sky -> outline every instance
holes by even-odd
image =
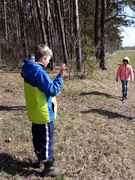
[[[125,27],[123,28],[124,30],[121,35],[124,36],[122,44],[123,48],[125,46],[135,46],[135,27]]]
[[[124,30],[121,35],[124,36],[122,44],[123,48],[125,46],[135,46],[135,26],[133,27],[134,26],[130,27],[122,27],[123,31]],[[131,16],[135,15],[135,13],[128,8],[126,8],[125,12],[130,16]]]

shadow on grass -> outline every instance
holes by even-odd
[[[98,109],[90,109],[92,110],[82,111],[80,112],[84,114],[89,113],[95,113],[100,114],[105,116],[109,116],[107,117],[111,119],[116,118],[123,118],[129,120],[133,120],[133,118],[131,117],[127,117],[129,116],[122,115],[118,113],[109,111],[108,110]]]
[[[2,171],[12,176],[13,176],[17,175],[22,176],[26,178],[29,176],[33,175],[36,176],[40,176],[40,173],[37,168],[37,172],[35,168],[35,170],[28,168],[31,167],[32,167],[32,163],[30,162],[20,161],[14,158],[9,154],[5,153],[0,153],[0,171]]]
[[[80,93],[80,96],[91,95],[106,96],[104,97],[110,98],[119,99],[121,97],[119,96],[114,96],[106,93],[95,91],[91,92],[84,92]]]
[[[9,106],[11,107],[7,106],[0,106],[0,111],[6,111],[19,110],[26,110],[26,106]]]

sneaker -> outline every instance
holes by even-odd
[[[55,177],[63,175],[65,172],[66,171],[61,168],[52,166],[53,167],[47,168],[45,168],[42,173],[42,176],[45,177],[50,176],[51,177]]]
[[[42,159],[38,159],[38,161],[32,164],[32,167],[35,168],[41,168],[44,164],[42,161]]]

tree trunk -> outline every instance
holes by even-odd
[[[74,40],[75,42],[74,37],[74,29],[73,18],[74,10],[73,6],[73,2],[70,2],[69,9],[69,23],[70,31],[69,29],[70,35],[69,33],[70,37],[70,42],[69,40],[70,44],[69,42],[70,45],[69,46],[70,58],[73,59],[74,57],[75,52],[73,51],[75,51],[75,47],[74,46],[75,43]]]
[[[106,70],[105,64],[105,60],[106,50],[105,45],[106,41],[105,43],[105,37],[106,33],[105,30],[106,32],[105,27],[105,22],[106,8],[106,0],[102,0],[101,2],[102,6],[101,17],[101,35],[100,50],[100,66],[99,66],[102,70]]]
[[[74,27],[76,39],[76,59],[77,67],[77,71],[81,72],[82,70],[82,62],[81,47],[81,42],[80,31],[79,20],[78,5],[78,0],[74,0],[73,3],[74,1],[73,5],[74,11],[74,23],[75,21],[74,25],[75,23],[75,29]]]
[[[1,41],[0,43],[0,68],[2,66],[2,62],[1,51]]]
[[[47,40],[45,32],[45,28],[44,24],[41,10],[40,1],[38,0],[36,0],[36,6],[37,10],[38,18],[40,25],[41,32],[42,38],[42,40],[43,44],[47,44]]]
[[[50,7],[49,0],[47,0],[45,1],[46,11],[46,20],[47,28],[47,32],[48,46],[52,49],[54,56],[52,57],[50,62],[49,65],[50,70],[53,70],[54,69],[54,65],[55,51],[53,51],[52,38],[52,23],[51,18]]]
[[[56,3],[58,14],[60,26],[61,35],[62,41],[62,45],[64,57],[64,62],[67,66],[68,62],[68,58],[66,45],[65,36],[64,30],[64,26],[61,14],[60,5],[60,4],[59,0],[56,0]]]
[[[99,40],[98,33],[99,29],[98,26],[99,28],[98,18],[99,20],[98,16],[99,4],[99,0],[96,0],[95,5],[95,11],[94,26],[94,39],[96,51],[96,59],[100,58],[99,57]]]
[[[27,40],[26,35],[25,25],[24,14],[22,5],[22,1],[18,0],[17,1],[18,10],[19,14],[20,26],[21,35],[22,45],[24,49],[24,55],[27,56],[28,54]]]
[[[6,4],[5,0],[4,1],[4,16],[5,30],[5,36],[6,42],[8,40],[8,36],[7,25],[7,15],[6,8]]]

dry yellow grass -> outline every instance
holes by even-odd
[[[135,158],[134,154],[135,150],[135,112],[135,82],[129,84],[129,98],[124,103],[120,100],[121,96],[121,84],[115,82],[115,74],[119,63],[120,63],[122,55],[118,58],[119,53],[112,56],[107,60],[107,71],[103,71],[99,70],[96,77],[94,79],[80,80],[75,79],[71,80],[66,79],[62,90],[57,97],[58,103],[58,114],[57,119],[55,122],[55,142],[54,146],[56,154],[56,165],[57,165],[66,169],[66,173],[63,177],[55,178],[58,180],[131,180],[135,179]],[[31,125],[28,120],[25,105],[23,90],[23,81],[19,73],[7,73],[1,70],[0,75],[1,75],[0,104],[0,120],[1,132],[0,140],[1,144],[0,163],[0,179],[3,180],[9,179],[16,180],[22,180],[26,179],[31,180],[41,180],[40,174],[41,170],[31,168],[26,166],[35,160],[31,139]],[[44,178],[48,180],[52,178]],[[133,54],[129,53],[130,57]]]

